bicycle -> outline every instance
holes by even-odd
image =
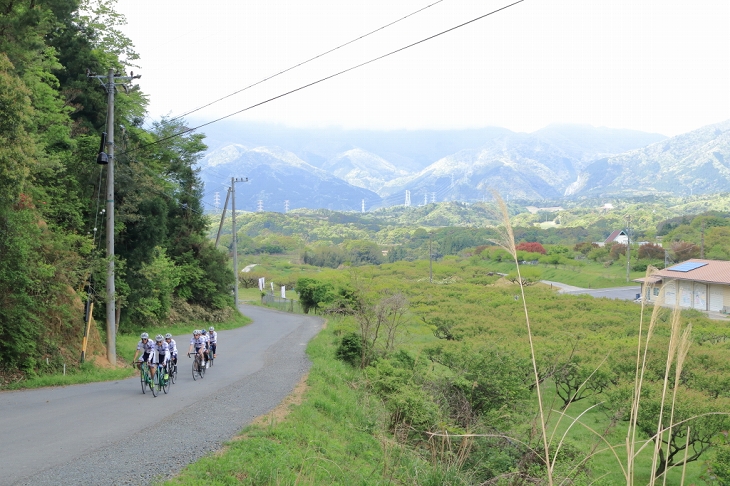
[[[140,366],[140,380],[143,394],[147,393],[146,392],[146,388],[148,385],[152,393],[155,398],[156,396],[156,392],[151,377],[149,365],[147,361],[143,361]]]
[[[192,375],[194,380],[197,380],[198,377],[203,378],[205,371],[205,367],[202,362],[202,359],[199,353],[196,352],[194,358],[192,366]],[[189,352],[187,357],[191,357]]]
[[[168,361],[168,372],[170,379],[171,383],[174,384],[177,379],[178,370],[177,369],[177,364],[175,364],[172,360]]]
[[[214,357],[212,349],[212,347],[211,347],[209,348],[208,349],[208,362],[210,367],[213,367],[214,361]]]
[[[171,381],[169,377],[169,368],[168,370],[169,361],[168,364],[164,367],[159,366],[155,375],[155,383],[158,393],[161,389],[166,395],[169,391],[171,386]]]

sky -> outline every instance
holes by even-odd
[[[479,20],[359,68],[235,115],[233,119],[281,124],[292,127],[363,129],[456,129],[498,126],[521,132],[531,132],[553,123],[576,123],[646,131],[671,136],[730,119],[730,3],[726,0],[525,0]],[[141,73],[140,88],[150,96],[149,115],[154,119],[185,114],[426,7],[422,11],[376,33],[185,117],[198,125],[231,114],[411,44],[509,5],[516,0],[205,0],[117,0],[116,10],[128,18],[123,31],[132,40],[141,57],[134,74]]]

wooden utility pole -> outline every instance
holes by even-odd
[[[629,282],[630,280],[630,248],[631,242],[630,231],[631,215],[627,215],[626,220],[627,218],[627,248],[626,252],[627,264],[627,268],[626,281]]]
[[[232,221],[233,255],[234,285],[234,300],[236,307],[238,304],[238,279],[237,244],[236,216],[235,199],[235,182],[247,182],[249,178],[238,178],[232,177],[231,180],[231,190],[230,188],[232,211]]]
[[[227,194],[222,214],[218,232],[217,235],[214,246],[217,247],[219,240],[225,216],[228,203],[231,193],[231,188],[228,188]]]
[[[108,93],[106,149],[107,177],[106,220],[106,256],[108,260],[106,286],[106,319],[107,341],[107,357],[111,365],[116,365],[116,313],[115,290],[115,275],[114,260],[115,256],[114,243],[114,132],[115,125],[114,118],[114,107],[116,87],[121,84],[127,90],[125,82],[129,82],[142,76],[116,76],[113,69],[109,69],[106,76],[92,74],[87,69],[87,77],[97,78]],[[97,159],[101,163],[105,163],[101,159]]]

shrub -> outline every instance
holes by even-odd
[[[353,332],[349,332],[343,336],[337,348],[336,353],[336,358],[353,366],[359,366],[362,352],[362,340],[359,334]]]
[[[516,250],[520,251],[524,251],[532,253],[539,253],[544,255],[547,253],[543,245],[537,242],[522,242],[516,246]]]

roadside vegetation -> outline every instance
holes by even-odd
[[[430,267],[428,259],[315,270],[287,266],[288,274],[267,255],[257,270],[261,275],[282,272],[276,279],[294,281],[303,308],[329,317],[328,327],[309,346],[313,364],[304,401],[284,421],[250,426],[220,454],[192,465],[170,483],[335,484],[353,481],[365,484],[405,483],[414,484],[726,484],[730,481],[726,432],[730,427],[730,369],[726,358],[730,344],[730,326],[727,321],[711,321],[699,312],[645,308],[636,303],[561,294],[537,282],[549,268],[580,276],[593,285],[614,266],[585,259],[582,265],[569,263],[566,257],[582,254],[580,246],[510,246],[511,239],[497,238],[503,247],[482,245],[438,258]],[[614,277],[625,285],[625,267],[617,265]],[[542,257],[557,257],[557,262],[539,262]],[[537,260],[536,266],[516,263]]]

